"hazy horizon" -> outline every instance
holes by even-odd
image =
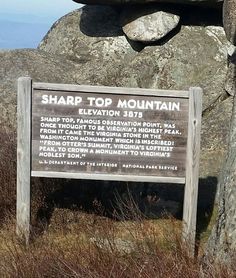
[[[24,2],[17,0],[11,0],[11,2],[8,1],[1,3],[0,18],[0,49],[31,48],[36,48],[40,42],[49,30],[53,23],[60,18],[71,11],[77,9],[78,9],[82,6],[75,3],[71,0],[57,0],[56,3],[51,2],[47,2],[47,0],[36,0],[32,1],[28,0],[24,0]]]
[[[81,6],[77,3],[76,3],[71,0],[58,0],[54,1],[42,0],[23,0],[25,1],[14,0],[8,1],[0,0],[1,5],[1,11],[0,13],[21,14],[31,14],[39,16],[60,16],[67,13],[72,10],[80,7]]]

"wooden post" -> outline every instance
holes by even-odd
[[[189,255],[194,257],[195,249],[196,226],[197,212],[198,186],[199,172],[200,145],[201,116],[202,106],[202,88],[194,87],[190,88],[189,103],[189,119],[188,136],[187,149],[186,170],[186,174],[185,193],[184,198],[183,221],[183,235],[184,241],[189,249]]]
[[[32,85],[32,81],[30,77],[23,77],[18,79],[17,111],[17,152],[17,218],[17,223],[16,232],[25,242],[27,244],[29,243],[30,229],[30,188],[31,166],[31,103]]]

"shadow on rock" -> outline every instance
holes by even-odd
[[[36,220],[36,224],[46,228],[50,222],[55,208],[68,209],[77,213],[81,211],[111,218],[115,220],[120,220],[135,219],[138,214],[147,219],[165,218],[171,216],[181,220],[182,216],[184,193],[184,186],[175,184],[134,183],[116,182],[93,181],[85,180],[67,180],[68,182],[64,185],[50,193],[46,196],[44,202],[37,212]],[[213,209],[217,185],[217,178],[213,177],[199,180],[198,215],[198,232],[200,233],[205,230],[210,220]]]
[[[179,15],[181,16],[182,20],[181,24],[183,25],[190,26],[222,26],[223,22],[222,21],[222,2],[218,2],[218,8],[198,7],[193,6],[189,5],[183,6],[179,10]]]
[[[80,23],[80,29],[85,35],[93,37],[113,37],[122,36],[124,35],[119,23],[119,8],[115,8],[107,6],[83,6],[82,11]]]

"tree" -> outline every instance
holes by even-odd
[[[236,259],[236,92],[233,98],[233,106],[230,129],[228,149],[225,163],[220,177],[218,186],[219,190],[218,207],[218,214],[216,223],[209,240],[206,254],[212,258],[229,263]],[[225,0],[223,10],[223,21],[227,39],[234,45],[236,45],[236,0]],[[231,65],[229,66],[229,70],[231,70],[231,82],[232,82],[231,86],[235,93],[236,85],[236,51],[230,58]]]

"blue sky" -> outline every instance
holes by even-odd
[[[15,14],[15,13],[39,15],[44,16],[53,16],[58,15],[60,16],[65,14],[74,9],[76,9],[80,7],[81,6],[77,3],[76,3],[71,0],[0,0],[0,13],[11,13]]]
[[[73,10],[80,8],[82,5],[76,3],[71,0],[0,0],[0,49],[30,48],[36,48],[49,29],[56,20]]]

